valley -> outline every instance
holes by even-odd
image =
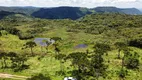
[[[13,75],[24,76],[24,78],[16,80],[62,80],[66,77],[70,77],[71,76],[79,80],[119,80],[123,79],[128,80],[141,80],[142,78],[141,73],[142,75],[142,15],[132,15],[121,13],[114,13],[109,9],[110,13],[102,9],[100,13],[96,13],[86,9],[82,9],[83,12],[76,12],[81,9],[77,9],[74,14],[68,17],[68,14],[73,11],[67,10],[67,13],[62,14],[58,12],[55,16],[51,16],[52,13],[48,14],[53,18],[45,17],[41,18],[46,10],[42,9],[41,8],[41,12],[35,12],[42,15],[39,17],[34,17],[26,14],[16,13],[7,15],[0,20],[0,73],[10,74]],[[13,80],[13,78],[9,79],[0,76],[0,80]],[[77,14],[80,17],[73,16]],[[51,10],[47,8],[47,12]],[[129,12],[127,9],[125,12]],[[61,16],[57,15],[57,14],[61,14]],[[57,11],[56,8],[54,13]],[[48,16],[47,14],[44,15]]]

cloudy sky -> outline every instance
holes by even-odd
[[[125,8],[131,8],[133,7],[138,8],[142,8],[142,0],[0,0],[0,6],[29,6],[44,7],[50,7],[65,6],[74,6],[85,7],[92,8],[98,6],[114,6],[122,8],[122,7]]]

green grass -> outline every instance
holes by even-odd
[[[46,54],[43,59],[42,57],[41,60],[39,60],[37,59],[41,56],[31,57],[30,57],[28,61],[26,63],[30,65],[30,69],[25,70],[21,72],[12,72],[14,71],[10,69],[0,70],[0,72],[3,72],[11,74],[15,74],[19,75],[28,76],[28,77],[35,74],[40,73],[49,73],[49,74],[52,79],[53,80],[63,80],[63,77],[65,76],[60,76],[55,73],[60,70],[60,65],[59,61],[54,58],[55,55],[54,48],[52,45],[49,48],[49,53],[46,53]],[[30,49],[26,49],[22,50],[21,49],[23,45],[23,44],[27,42],[27,40],[18,40],[20,39],[16,36],[9,34],[8,35],[4,35],[1,37],[0,38],[0,42],[1,40],[3,44],[1,46],[0,50],[3,50],[7,52],[13,51],[18,53],[20,54],[24,54],[25,52],[30,54]],[[67,44],[72,40],[61,43],[65,45],[59,45],[64,47],[61,48],[64,48],[62,52],[61,50],[62,53],[67,55],[68,54],[72,52],[84,52],[86,51],[85,47],[84,49],[74,49],[73,47],[78,44],[84,43],[84,41],[88,41],[88,43],[90,39],[91,41],[91,37],[89,37],[94,35],[91,35],[83,33],[80,33],[76,34],[72,34],[67,36],[69,37],[65,39],[68,40],[72,38],[71,36],[74,36],[74,39],[72,39],[76,42],[72,42],[72,46],[71,44]],[[108,56],[104,56],[105,62],[105,63],[109,65],[108,67],[108,71],[110,71],[109,75],[107,75],[111,77],[112,78],[108,80],[119,80],[118,76],[116,71],[119,71],[121,68],[121,61],[120,59],[116,59],[117,55],[117,50],[113,50],[113,51],[108,52]],[[126,80],[132,80],[136,79],[139,80],[141,76],[142,72],[139,72],[135,70],[128,70],[129,74],[126,78]],[[64,63],[64,68],[65,72],[73,70],[72,69],[71,65],[70,67],[71,62],[69,61],[68,61]],[[33,49],[36,54],[40,54],[41,55],[45,53],[41,52],[41,47],[39,46],[37,46],[34,48]],[[142,50],[137,48],[133,48],[132,46],[131,50],[132,49],[137,52],[138,52],[141,57],[142,57]],[[56,32],[50,32],[46,34],[54,37],[54,33],[56,36]],[[65,32],[63,32],[57,35],[62,35],[66,37],[67,37]],[[92,50],[91,45],[86,49],[88,49]],[[140,63],[142,64],[142,59],[140,57]],[[66,73],[67,76],[69,76],[72,74],[68,74]],[[109,63],[108,64],[108,59],[111,62]],[[140,66],[140,70],[142,67],[142,65],[141,65]],[[57,30],[57,32],[61,32],[59,31]],[[123,55],[122,53],[121,56]],[[102,80],[104,79],[99,79]],[[63,41],[65,41],[64,39]],[[88,40],[85,40],[86,39]]]
[[[59,42],[59,47],[61,50],[60,54],[61,53],[67,55],[73,52],[86,52],[87,49],[91,52],[93,52],[93,47],[96,42],[102,42],[107,43],[111,46],[112,50],[108,52],[108,56],[104,55],[105,64],[109,65],[108,66],[107,72],[108,76],[107,79],[104,79],[100,78],[99,80],[120,80],[117,73],[121,68],[121,64],[122,60],[116,58],[118,52],[113,44],[118,41],[123,41],[139,37],[141,37],[141,26],[137,27],[138,28],[132,27],[123,27],[128,25],[125,22],[125,21],[133,16],[123,15],[120,17],[113,14],[116,20],[117,21],[114,21],[114,18],[111,19],[111,14],[107,19],[107,16],[96,15],[90,15],[83,20],[86,20],[83,22],[79,23],[78,21],[64,20],[39,20],[41,19],[29,22],[12,22],[4,21],[0,22],[0,25],[5,26],[15,27],[20,30],[24,33],[27,33],[28,30],[34,30],[43,29],[43,31],[35,33],[35,38],[47,38],[56,37],[60,37],[63,39]],[[21,75],[29,77],[38,73],[48,73],[52,80],[62,80],[66,76],[71,76],[71,74],[66,72],[68,72],[74,69],[71,65],[70,67],[71,61],[66,61],[64,64],[64,71],[67,73],[63,76],[57,75],[56,72],[60,70],[60,64],[59,60],[56,60],[55,57],[56,54],[53,45],[51,45],[50,44],[48,53],[46,53],[46,50],[43,46],[43,53],[41,50],[41,46],[37,45],[37,46],[33,48],[34,54],[37,54],[37,56],[31,57],[29,57],[28,61],[25,63],[30,65],[30,68],[22,71],[20,72],[14,72],[13,70],[9,69],[0,69],[0,72],[8,73],[10,74]],[[25,49],[22,49],[24,44],[29,41],[34,40],[35,39],[24,40],[20,40],[17,35],[15,35],[9,34],[0,36],[0,51],[11,52],[15,52],[19,54],[31,54],[31,52],[29,48]],[[121,19],[127,25],[123,25],[119,27],[112,28],[105,26],[107,30],[100,34],[95,34],[85,33],[84,31],[92,26],[95,27],[106,24],[107,23],[100,23],[104,21],[104,19],[108,22],[107,25],[112,23],[113,22],[117,22],[119,23],[119,19],[121,22]],[[142,49],[133,47],[128,47],[140,54],[140,59],[139,57],[140,63],[139,70],[140,71],[127,69],[128,71],[128,75],[127,75],[125,80],[141,80],[142,78]],[[79,44],[87,44],[88,46],[89,47],[85,48],[76,49],[75,46]],[[79,30],[79,32],[67,32],[66,30],[69,28],[74,29],[75,26],[75,30]],[[42,56],[44,57],[39,60],[37,59],[40,57]],[[123,54],[122,50],[121,53],[121,59],[123,55]],[[95,16],[95,18],[89,18],[92,17]],[[117,33],[119,29],[120,33]],[[141,25],[140,23],[136,25]],[[108,64],[108,60],[110,61]],[[141,20],[141,19],[142,18],[138,19]],[[128,16],[126,17],[123,16]],[[89,22],[84,22],[87,21]],[[76,24],[78,23],[79,25]],[[9,79],[4,79],[7,80]]]

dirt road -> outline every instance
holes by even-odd
[[[12,75],[12,74],[0,73],[0,78],[9,78],[19,80],[25,80],[29,77],[24,76]]]

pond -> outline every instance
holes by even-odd
[[[84,48],[88,47],[88,45],[84,44],[79,44],[74,47],[76,48]]]
[[[54,43],[55,41],[49,38],[35,38],[34,41],[37,45],[43,46],[47,46]],[[50,43],[45,43],[48,41]]]

